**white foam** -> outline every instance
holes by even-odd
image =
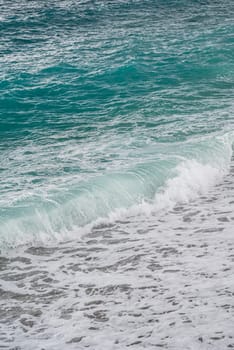
[[[216,168],[208,164],[202,164],[194,160],[190,160],[179,165],[177,168],[178,175],[174,178],[168,180],[164,189],[162,192],[157,194],[155,198],[155,207],[158,209],[162,209],[166,208],[171,207],[179,203],[187,203],[192,200],[205,193],[207,193],[210,188],[218,183],[226,173],[227,169],[223,168]]]

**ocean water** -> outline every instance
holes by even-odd
[[[234,166],[232,158],[234,137],[234,4],[232,0],[215,1],[191,0],[15,0],[0,0],[0,288],[0,348],[29,350],[34,349],[146,349],[224,349],[234,347],[234,284],[233,280],[234,264]]]

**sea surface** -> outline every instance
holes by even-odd
[[[221,350],[234,348],[234,162],[232,155],[234,140],[234,1],[229,0],[0,0],[0,349],[23,350],[81,350],[165,349],[180,350]]]

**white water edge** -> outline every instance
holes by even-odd
[[[145,214],[119,220],[95,228],[81,238],[47,247],[18,247],[1,257],[1,297],[0,304],[1,343],[5,348],[27,350],[93,349],[148,349],[163,348],[168,349],[215,350],[234,348],[233,318],[234,314],[233,296],[234,250],[233,228],[234,220],[234,169],[232,164],[229,173],[223,177],[222,181],[194,200],[185,203],[181,202],[166,212]]]

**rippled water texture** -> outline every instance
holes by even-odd
[[[224,134],[233,130],[233,2],[157,1],[39,1],[12,2],[4,1],[1,5],[1,55],[0,59],[1,157],[0,239],[3,245],[17,245],[21,243],[54,240],[80,235],[81,228],[101,218],[107,218],[117,210],[139,204],[143,201],[152,201],[168,179],[177,175],[177,165],[195,158],[198,163],[205,163],[222,170],[229,166],[231,152],[216,142],[217,133]],[[228,141],[231,148],[233,137]]]
[[[117,349],[131,348],[206,349],[215,350],[234,347],[233,318],[233,187],[233,146],[234,138],[233,115],[234,79],[234,3],[230,0],[218,1],[148,0],[76,1],[68,0],[14,1],[0,0],[0,290],[0,347],[12,349]]]

